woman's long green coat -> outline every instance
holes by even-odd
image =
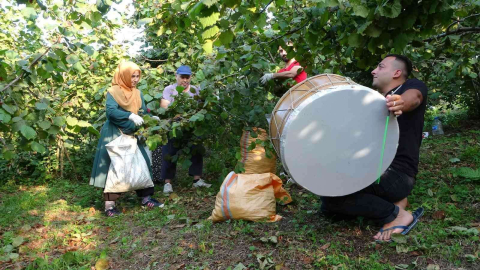
[[[100,138],[97,147],[90,181],[90,185],[101,188],[104,188],[111,161],[105,146],[112,141],[121,135],[119,128],[121,129],[124,134],[133,134],[138,129],[129,118],[131,112],[127,111],[120,107],[111,94],[107,93],[106,110],[106,116],[107,120],[103,126],[100,133]],[[147,163],[151,175],[152,175],[151,162],[144,148],[144,144],[138,142],[139,148]],[[147,112],[143,96],[141,93],[142,105],[143,112]]]

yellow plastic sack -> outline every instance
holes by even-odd
[[[276,169],[276,157],[274,154],[272,158],[266,158],[265,148],[261,145],[257,144],[255,149],[248,151],[248,148],[252,142],[254,142],[258,139],[263,141],[267,141],[268,137],[267,133],[264,129],[258,128],[254,128],[254,131],[258,134],[258,138],[254,138],[250,136],[250,131],[243,131],[240,143],[241,151],[241,161],[244,165],[245,172],[243,173],[251,174],[275,173]]]
[[[282,180],[272,173],[256,174],[237,174],[230,172],[225,179],[216,198],[215,208],[209,218],[215,222],[224,221],[230,219],[240,219],[254,221],[265,221],[272,222],[280,220],[282,217],[276,214],[276,201],[283,204],[290,203],[292,200],[289,194],[282,186]]]

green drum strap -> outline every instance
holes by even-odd
[[[390,111],[388,115],[387,115],[385,127],[383,139],[382,145],[380,162],[378,170],[378,174],[377,183],[378,185],[380,183],[380,179],[382,171],[383,161],[385,146],[387,135],[388,125],[389,123]]]

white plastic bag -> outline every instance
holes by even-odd
[[[137,139],[133,136],[123,134],[106,145],[106,148],[111,160],[111,162],[108,173],[104,193],[118,193],[153,187],[154,185],[152,181],[146,161],[141,152],[137,144]]]

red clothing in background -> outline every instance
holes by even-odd
[[[293,78],[298,84],[307,78],[307,73],[303,70],[302,72]],[[295,66],[301,66],[298,61],[295,61],[287,67],[280,70],[277,72],[279,73],[287,71],[289,71]]]

